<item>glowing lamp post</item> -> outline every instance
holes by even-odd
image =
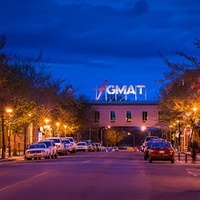
[[[105,127],[104,126],[101,130],[101,145],[103,145],[103,130],[111,127],[109,126]]]
[[[128,135],[132,135],[132,144],[134,148],[135,142],[135,137],[133,133],[128,132]]]
[[[145,130],[148,134],[148,136],[151,136],[151,131],[148,129],[146,128],[148,127],[142,126],[141,129],[142,132],[145,132]]]
[[[59,129],[60,123],[58,122],[56,123],[57,131],[57,135],[59,138]]]
[[[8,154],[9,152],[9,157],[11,157],[11,126],[10,128],[11,124],[10,120],[11,114],[13,111],[12,109],[8,108],[9,109],[6,109],[7,114],[8,112],[8,147],[9,151]]]
[[[66,137],[66,133],[67,125],[64,125],[64,131]]]
[[[51,127],[49,124],[48,124],[50,120],[48,119],[43,120],[45,121],[44,129],[45,131],[45,136],[48,137],[49,137],[49,134],[51,137],[51,129],[50,131]]]

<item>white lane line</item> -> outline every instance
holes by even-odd
[[[44,175],[50,172],[51,171],[46,171],[48,172],[44,172],[40,174],[36,175],[32,177],[18,182],[13,184],[0,189],[0,192],[5,190],[8,189],[9,189],[20,184],[33,179],[40,176]]]
[[[198,175],[194,173],[189,170],[187,170],[188,174],[192,175],[196,177],[198,176]]]

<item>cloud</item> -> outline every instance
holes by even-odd
[[[134,71],[138,68],[145,69],[157,70],[161,65],[159,61],[158,51],[163,52],[167,56],[172,54],[169,52],[177,49],[186,50],[193,53],[193,43],[195,38],[199,36],[200,29],[199,24],[200,15],[199,10],[200,2],[196,0],[170,0],[166,1],[156,0],[66,0],[0,0],[0,20],[2,33],[7,34],[7,39],[8,49],[23,55],[30,55],[34,54],[42,49],[50,58],[53,63],[63,65],[68,69],[81,68],[88,70],[94,69],[93,75],[98,68],[100,74],[106,69],[111,75],[115,70],[115,80],[119,71],[123,68],[124,72],[124,79],[131,80],[132,76],[136,76]],[[105,78],[99,75],[99,80]],[[128,72],[131,68],[132,72]]]
[[[188,46],[187,37],[191,37],[198,33],[199,29],[198,25],[199,13],[190,12],[197,9],[192,5],[199,4],[197,1],[193,1],[193,4],[185,0],[180,5],[179,1],[168,1],[164,4],[157,0],[152,3],[152,1],[139,0],[135,1],[122,0],[114,1],[97,1],[93,0],[77,1],[49,1],[45,0],[37,1],[23,1],[5,0],[1,2],[1,14],[2,16],[0,20],[3,30],[7,34],[13,45],[36,49],[47,49],[51,55],[56,54],[59,61],[58,55],[63,56],[67,54],[80,54],[102,56],[102,55],[116,57],[135,57],[157,56],[157,50],[168,50],[178,48],[180,44],[184,49],[184,44]],[[195,39],[191,38],[190,41]],[[187,7],[189,3],[190,7]]]

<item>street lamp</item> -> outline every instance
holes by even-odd
[[[128,135],[132,135],[132,144],[134,148],[135,140],[135,135],[133,133],[129,132],[128,131]]]
[[[45,133],[45,137],[47,137],[51,136],[51,126],[48,124],[50,120],[46,118],[44,121],[45,121],[44,129]]]
[[[143,126],[141,128],[142,133],[143,132],[145,132],[145,130],[148,134],[148,136],[151,136],[151,130],[147,129],[147,127]]]
[[[56,123],[57,129],[57,135],[59,138],[59,129],[60,123],[58,122]]]
[[[8,108],[7,107],[6,111],[8,114],[8,148],[9,152],[7,153],[9,153],[9,157],[11,157],[11,124],[10,120],[11,114],[13,111],[12,109]]]
[[[105,127],[104,126],[101,130],[101,145],[103,145],[103,130],[111,127],[109,126]]]
[[[64,130],[65,136],[66,138],[66,131],[67,125],[64,125]]]
[[[193,127],[192,134],[192,153],[191,151],[192,159],[193,163],[196,159],[196,148],[198,148],[198,146],[195,135],[194,128],[199,126],[199,119],[196,119],[196,117],[197,107],[193,107],[194,117]]]
[[[181,152],[181,133],[182,135],[181,129],[181,125],[179,120],[175,121],[177,122],[178,134],[177,133],[178,139],[178,152]]]

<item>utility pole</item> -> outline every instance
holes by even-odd
[[[5,141],[5,137],[4,122],[4,116],[5,115],[1,114],[1,120],[2,124],[1,122],[2,136],[2,159],[6,158],[5,157],[6,148]]]

